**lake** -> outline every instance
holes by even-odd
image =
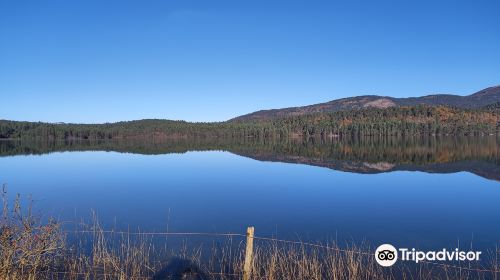
[[[382,243],[390,243],[396,246],[436,249],[460,246],[484,250],[493,249],[500,243],[500,139],[492,137],[459,138],[434,137],[420,138],[339,139],[279,140],[233,139],[162,140],[49,142],[0,141],[0,183],[7,183],[11,199],[15,193],[33,197],[36,209],[45,216],[53,216],[62,221],[88,220],[92,210],[96,211],[104,227],[144,231],[203,232],[245,232],[247,226],[255,225],[256,235],[306,241],[366,242],[375,246]]]

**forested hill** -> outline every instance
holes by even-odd
[[[444,94],[431,95],[419,97],[402,98],[398,98],[383,96],[369,95],[353,97],[335,100],[324,103],[306,106],[267,110],[263,110],[237,117],[230,121],[266,120],[276,118],[280,118],[315,113],[329,113],[339,111],[355,110],[365,108],[381,108],[422,105],[433,106],[448,106],[460,108],[480,108],[500,101],[500,86],[495,86],[484,89],[468,96],[463,96]]]
[[[257,121],[222,122],[216,123],[193,123],[181,121],[157,120],[145,120],[100,124],[59,124],[35,122],[24,122],[0,120],[0,138],[19,139],[44,139],[48,140],[65,139],[98,139],[157,138],[236,137],[254,137],[258,138],[277,137],[329,137],[398,135],[481,135],[500,134],[500,102],[480,109],[463,109],[451,107],[427,105],[380,108],[369,107],[357,110],[310,114]]]

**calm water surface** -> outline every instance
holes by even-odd
[[[196,232],[244,232],[247,226],[254,225],[258,235],[315,241],[336,240],[340,242],[363,241],[376,245],[382,242],[407,247],[430,248],[455,247],[458,243],[477,248],[488,249],[500,244],[500,198],[498,138],[481,142],[449,143],[386,144],[384,149],[372,144],[339,143],[268,145],[264,148],[255,145],[203,148],[189,148],[162,150],[163,144],[155,144],[156,152],[139,152],[135,149],[91,144],[76,148],[65,145],[26,145],[18,143],[0,143],[3,155],[0,159],[0,182],[8,183],[9,193],[31,194],[36,202],[36,208],[46,215],[53,215],[64,221],[87,219],[94,209],[106,228],[137,229],[148,231],[169,231]],[[406,152],[391,152],[395,148]]]

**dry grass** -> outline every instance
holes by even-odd
[[[253,276],[257,279],[267,279],[271,280],[280,279],[379,279],[391,279],[390,273],[384,272],[381,267],[377,265],[372,257],[365,255],[356,253],[360,250],[353,246],[347,249],[353,253],[348,253],[337,251],[338,247],[330,245],[331,250],[313,249],[307,248],[306,246],[294,245],[278,246],[277,244],[273,246],[269,245],[262,245],[258,247],[254,263]]]
[[[51,221],[42,226],[34,217],[30,206],[25,214],[21,209],[20,198],[18,195],[11,211],[8,206],[4,184],[2,196],[3,201],[2,214],[2,220],[0,224],[0,274],[3,279],[37,279],[36,275],[41,271],[48,271],[60,257],[64,244],[59,224]]]
[[[104,231],[95,215],[92,223],[82,225],[74,232],[68,235],[61,228],[61,224],[52,220],[42,224],[40,218],[35,218],[29,206],[25,212],[21,208],[20,198],[16,198],[12,208],[8,207],[5,188],[3,194],[2,219],[0,225],[0,280],[23,279],[161,279],[241,279],[244,254],[244,241],[240,238],[224,237],[222,242],[216,241],[209,245],[187,246],[192,240],[177,248],[158,245],[161,240],[150,235],[144,234],[111,233]],[[429,265],[407,266],[398,264],[391,269],[383,268],[377,265],[373,256],[359,253],[373,251],[367,246],[343,246],[342,251],[337,245],[329,245],[330,249],[312,248],[303,244],[285,244],[256,239],[251,279],[277,280],[282,279],[411,279],[494,279],[500,275],[486,272],[476,272]],[[495,257],[489,269],[498,270],[498,261]]]

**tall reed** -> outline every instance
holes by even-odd
[[[30,204],[26,210],[22,209],[19,195],[14,199],[13,206],[9,207],[5,185],[2,192],[3,205],[0,226],[0,280],[27,279],[72,279],[76,280],[109,279],[241,279],[244,256],[244,239],[237,237],[207,237],[208,243],[203,242],[195,245],[191,236],[175,237],[182,246],[162,246],[163,238],[147,234],[105,231],[99,222],[98,216],[94,215],[91,223],[80,224],[71,232],[64,231],[61,223],[51,219],[42,219],[34,215]],[[368,245],[348,245],[340,247],[335,244],[329,244],[327,249],[319,247],[311,247],[304,244],[292,244],[273,241],[256,239],[251,278],[272,280],[289,279],[335,279],[498,279],[500,273],[490,272],[499,270],[498,251],[494,252],[489,271],[478,271],[426,264],[415,266],[398,264],[391,268],[384,268],[378,265],[372,255],[358,252],[372,252]]]

